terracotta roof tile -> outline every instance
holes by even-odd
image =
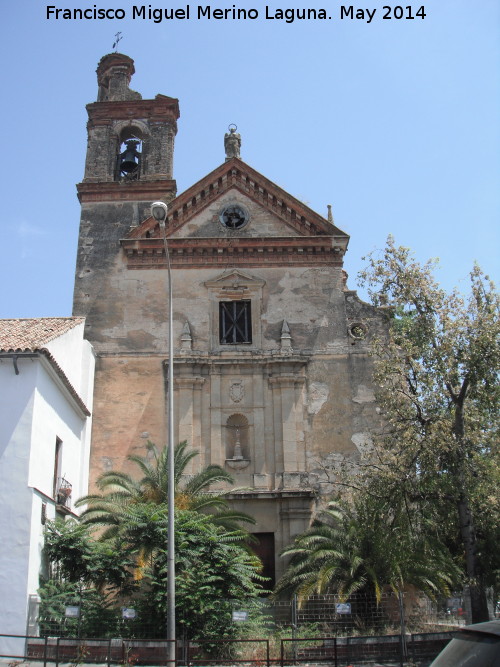
[[[4,319],[0,319],[0,351],[33,351],[45,348],[46,344],[80,324],[84,323],[84,318],[80,317],[50,317],[48,318]]]
[[[46,344],[75,327],[85,322],[85,318],[80,317],[54,318],[0,319],[0,355],[16,357],[21,357],[25,354],[45,357],[66,386],[71,395],[85,415],[90,416],[90,412],[56,360],[45,346]],[[16,365],[16,374],[18,373]]]

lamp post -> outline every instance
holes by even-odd
[[[174,514],[174,430],[173,426],[174,408],[173,396],[174,392],[173,377],[173,320],[172,283],[170,259],[166,236],[166,230],[165,226],[168,208],[164,202],[154,202],[151,206],[151,214],[159,224],[161,232],[166,255],[168,276],[168,399],[167,410],[168,426],[167,449],[168,470],[167,491],[168,513],[167,544],[167,652],[170,667],[174,667],[176,659],[176,634],[175,611],[175,563]]]

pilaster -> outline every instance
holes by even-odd
[[[286,473],[297,473],[304,470],[304,460],[298,444],[297,431],[298,421],[302,421],[301,412],[298,408],[298,399],[296,388],[304,383],[304,377],[293,373],[270,377],[269,382],[274,394],[273,399],[275,406],[279,405],[279,422],[275,424],[275,433],[281,426],[281,436],[283,456],[283,466],[277,469],[283,471],[284,475],[283,484],[285,485]]]
[[[212,368],[211,373],[211,402],[210,413],[211,435],[211,442],[207,444],[207,464],[217,464],[224,468],[225,460],[225,448],[222,436],[222,374],[220,369]]]
[[[200,391],[206,379],[200,377],[190,377],[173,379],[177,390],[178,442],[187,441],[190,447],[197,449],[197,441],[200,442],[201,430]],[[199,458],[190,461],[185,471],[186,474],[193,474],[198,471],[193,468],[201,469]]]

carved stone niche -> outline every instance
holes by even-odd
[[[237,471],[246,468],[251,463],[248,453],[248,432],[249,426],[248,421],[244,415],[238,414],[234,414],[228,418],[225,426],[226,432],[226,465],[231,468]]]

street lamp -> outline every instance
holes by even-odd
[[[167,449],[168,471],[167,489],[168,515],[167,542],[167,646],[168,660],[170,667],[174,667],[176,659],[176,634],[175,611],[175,559],[174,518],[174,429],[173,425],[174,411],[174,405],[173,396],[174,392],[173,377],[173,314],[171,269],[169,252],[167,243],[165,226],[168,209],[167,205],[162,201],[151,204],[151,214],[159,224],[166,255],[168,276],[168,403],[167,408],[168,426]]]

